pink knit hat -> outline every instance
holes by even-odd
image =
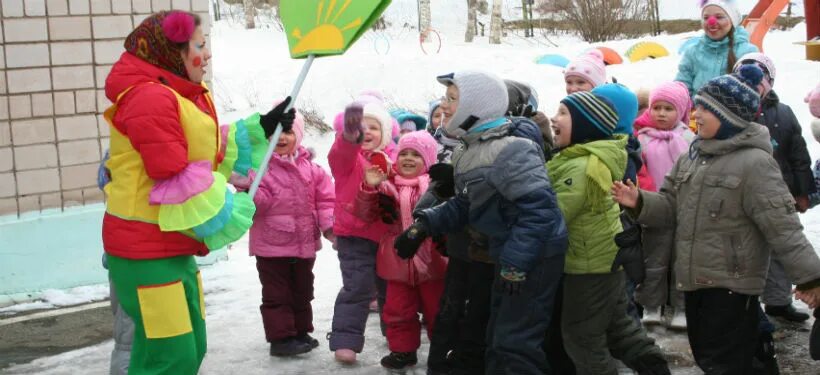
[[[591,49],[575,59],[568,64],[564,72],[564,77],[577,76],[591,83],[595,87],[604,84],[606,81],[606,71],[602,52],[597,49]]]
[[[690,111],[692,107],[691,100],[687,87],[682,83],[678,81],[671,81],[660,84],[651,91],[649,98],[649,109],[651,109],[657,101],[664,101],[673,105],[678,113],[678,119],[685,124],[688,124],[690,120]]]
[[[305,126],[305,120],[303,115],[297,109],[295,118],[292,129],[296,138],[295,147],[294,145],[293,151],[295,152],[299,147],[301,145],[304,138]],[[273,102],[273,107],[274,107],[280,104],[283,100],[277,100]],[[272,140],[277,142],[279,140]]]
[[[421,155],[425,165],[425,172],[437,161],[437,141],[426,131],[422,130],[405,134],[399,141],[398,146],[398,155],[405,149],[411,149],[416,151]]]

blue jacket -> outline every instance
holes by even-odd
[[[718,41],[713,40],[704,34],[697,43],[686,49],[684,55],[679,64],[678,73],[674,80],[684,83],[689,90],[690,96],[694,97],[698,89],[711,79],[727,73],[731,67],[727,67],[728,47],[729,40],[728,36]],[[734,32],[734,47],[735,55],[738,59],[747,53],[758,52],[758,47],[749,42],[749,34],[743,27],[737,26]]]
[[[568,244],[567,229],[547,174],[543,152],[539,144],[529,139],[509,135],[514,128],[509,120],[502,125],[480,132],[468,134],[462,137],[463,145],[457,148],[453,156],[455,175],[456,196],[444,204],[418,212],[416,216],[425,221],[434,236],[457,231],[469,224],[474,229],[488,236],[491,259],[503,266],[511,266],[526,272],[530,271],[541,258],[565,255]]]

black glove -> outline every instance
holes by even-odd
[[[451,198],[455,195],[454,170],[453,166],[451,164],[443,163],[438,163],[431,166],[428,172],[429,175],[433,184],[431,184],[433,192],[439,199],[444,200]]]
[[[616,244],[619,248],[611,268],[611,272],[616,272],[622,265],[627,275],[636,285],[642,283],[645,278],[645,267],[641,241],[641,230],[639,225],[630,217],[625,213],[621,213],[621,220],[624,229],[623,232],[617,234],[614,238]]]
[[[291,103],[291,96],[289,96],[266,114],[260,116],[260,123],[264,130],[266,139],[274,134],[277,124],[281,124],[282,128],[282,132],[289,132],[292,128],[296,113],[293,107],[289,111],[285,112],[286,107]]]
[[[442,256],[447,257],[449,256],[447,250],[447,240],[446,236],[442,235],[438,235],[432,237],[433,244],[435,248]]]
[[[422,243],[428,236],[428,232],[427,227],[423,221],[417,220],[405,231],[395,238],[394,245],[400,258],[405,259],[410,259],[415,255]]]
[[[502,293],[510,296],[514,296],[519,294],[523,285],[526,280],[526,272],[519,270],[512,266],[502,266],[500,273],[499,283]]]
[[[381,219],[384,223],[389,224],[394,224],[399,217],[399,213],[397,209],[395,200],[391,197],[382,193],[378,193],[378,205]]]

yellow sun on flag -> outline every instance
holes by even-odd
[[[317,4],[315,23],[316,27],[311,30],[304,36],[299,28],[295,28],[291,35],[299,41],[294,47],[291,52],[293,54],[299,54],[311,50],[339,50],[344,48],[344,38],[342,33],[348,30],[358,28],[362,23],[360,16],[348,24],[340,28],[335,24],[348,7],[353,0],[346,0],[339,9],[334,12],[337,5],[337,0],[330,0],[327,9],[324,8],[326,2],[323,0]]]

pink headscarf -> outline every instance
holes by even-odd
[[[683,83],[676,81],[669,81],[661,84],[651,91],[649,99],[649,108],[647,112],[651,111],[651,109],[657,101],[664,101],[673,105],[678,113],[678,121],[688,124],[690,120],[690,111],[692,107],[691,100],[687,87]]]

